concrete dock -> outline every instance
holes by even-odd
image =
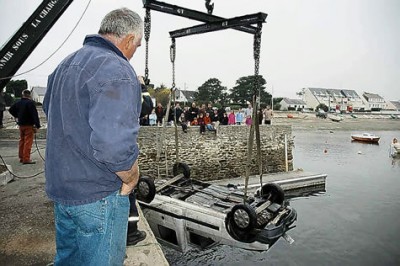
[[[281,186],[285,193],[297,192],[306,191],[324,191],[326,182],[327,175],[325,174],[315,173],[304,171],[301,169],[297,169],[297,170],[286,172],[270,174],[263,174],[262,179],[262,184],[271,183],[275,183]],[[239,177],[235,178],[212,181],[212,183],[217,184],[224,185],[231,184],[235,185],[240,189],[244,189],[244,177]],[[249,177],[248,187],[249,191],[255,190],[260,187],[260,175],[253,175]]]

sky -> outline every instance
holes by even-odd
[[[400,100],[400,1],[396,0],[256,0],[250,1],[238,0],[214,0],[214,15],[229,18],[261,12],[269,14],[263,25],[260,62],[260,73],[267,81],[267,91],[277,97],[297,98],[296,93],[307,87],[351,89],[360,94],[364,92],[376,93],[388,100]],[[184,90],[195,90],[210,78],[218,78],[227,89],[232,88],[240,77],[254,75],[253,42],[253,35],[230,29],[221,31],[190,36],[176,39],[175,82],[177,87]],[[29,86],[46,86],[47,77],[66,56],[80,48],[86,35],[97,33],[102,18],[111,10],[122,7],[127,7],[137,12],[143,18],[146,13],[141,0],[75,0],[51,29],[21,67],[17,73],[23,73],[39,65],[61,46],[55,54],[39,67],[13,79],[26,79]],[[156,87],[163,83],[169,88],[172,83],[172,68],[169,49],[171,42],[168,32],[200,24],[200,22],[152,11],[152,22],[149,46],[149,78]],[[4,45],[33,12],[42,1],[38,0],[0,0],[0,45]],[[138,75],[144,75],[145,63],[145,42],[143,38],[142,45],[130,61]],[[204,0],[166,0],[165,2],[207,13]],[[73,30],[88,4],[88,8],[78,26]],[[71,36],[62,44],[71,32]]]

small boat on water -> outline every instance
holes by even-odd
[[[378,143],[380,139],[380,137],[370,133],[365,133],[361,134],[352,134],[351,136],[352,140],[361,142],[372,143]]]
[[[219,244],[225,244],[250,250],[267,251],[281,236],[290,243],[294,241],[286,232],[293,228],[297,217],[296,211],[289,206],[289,202],[285,200],[284,191],[275,183],[266,183],[244,200],[244,194],[242,190],[234,185],[222,186],[191,179],[189,167],[185,164],[179,162],[172,173],[176,176],[169,179],[150,182],[150,178],[140,177],[136,194],[144,215],[156,237],[161,242],[182,252],[195,248],[203,249]]]

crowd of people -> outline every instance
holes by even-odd
[[[177,125],[182,127],[183,132],[187,133],[187,128],[193,126],[198,126],[201,134],[205,134],[206,131],[216,132],[219,125],[245,125],[249,126],[252,124],[253,110],[252,106],[249,104],[247,108],[241,108],[237,110],[231,110],[229,107],[225,108],[219,108],[213,107],[211,103],[206,104],[202,104],[198,107],[194,101],[190,107],[186,106],[182,108],[179,103],[176,103],[175,107],[171,108],[169,113],[165,120],[166,120],[167,125],[173,125],[176,120]],[[165,107],[163,107],[161,103],[158,103],[156,108],[153,109],[150,115],[142,117],[140,123],[143,126],[162,126],[167,112]],[[263,124],[270,125],[273,115],[271,108],[268,105],[267,108],[259,110],[259,125]]]

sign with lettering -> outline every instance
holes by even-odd
[[[0,88],[1,90],[16,72],[54,24],[57,20],[73,1],[71,0],[49,0],[47,1],[43,1],[41,4],[28,19],[17,32],[0,51]]]

